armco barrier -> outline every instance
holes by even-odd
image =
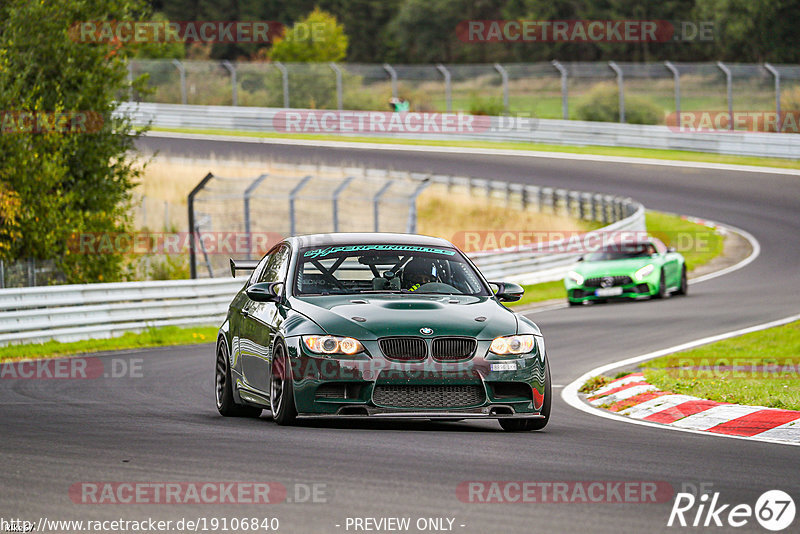
[[[800,156],[800,135],[773,133],[727,131],[709,132],[677,132],[665,126],[658,126],[527,118],[510,126],[507,117],[482,117],[478,121],[487,121],[481,131],[447,134],[423,133],[367,133],[379,137],[508,141],[581,146],[589,145],[665,149],[708,152],[721,154],[742,155],[796,159]],[[264,132],[286,131],[286,125],[281,122],[286,116],[283,109],[271,108],[188,105],[122,102],[117,113],[130,116],[135,124],[144,125],[149,123],[156,127]],[[303,113],[311,110],[292,110]],[[367,113],[346,111],[341,113]]]

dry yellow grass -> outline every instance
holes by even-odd
[[[483,196],[472,196],[465,190],[455,189],[449,192],[444,185],[434,185],[425,191],[418,200],[418,233],[442,237],[456,242],[463,241],[463,233],[476,231],[547,232],[567,232],[584,231],[596,225],[561,216],[520,209],[519,202],[513,198],[509,208],[505,198],[487,198]],[[139,228],[146,222],[148,228],[156,230],[171,226],[181,229],[186,227],[186,196],[208,172],[225,177],[255,177],[265,172],[289,176],[302,176],[306,174],[331,174],[336,170],[309,166],[288,166],[263,162],[216,161],[212,160],[202,162],[178,159],[154,158],[146,167],[141,182],[135,192],[137,196],[143,196],[147,199],[146,221],[142,221],[141,205],[134,208],[135,222]],[[168,210],[164,209],[164,202],[168,202]]]

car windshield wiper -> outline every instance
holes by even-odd
[[[407,294],[414,293],[409,290],[405,289],[380,289],[376,290],[363,290],[358,292],[357,294],[369,293],[370,294],[382,293],[403,294]]]

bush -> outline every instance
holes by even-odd
[[[502,102],[495,99],[485,98],[485,99],[473,94],[471,97],[469,105],[469,113],[472,115],[479,115],[498,116],[503,115],[505,110]]]
[[[576,115],[578,120],[606,122],[619,122],[619,92],[616,84],[606,83],[601,83],[594,86],[583,98],[577,108]],[[660,124],[663,120],[663,110],[649,100],[638,96],[625,96],[625,105],[626,122],[630,124]]]

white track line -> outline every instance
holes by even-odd
[[[529,157],[615,163],[650,165],[758,173],[791,175],[800,176],[800,170],[741,165],[628,157],[526,150],[500,149],[448,146],[401,144],[297,139],[185,133],[160,131],[149,131],[144,136],[152,137],[267,144],[352,149],[392,151],[406,151],[436,153],[447,153],[498,156]]]
[[[755,436],[751,437],[712,433],[699,430],[678,427],[634,419],[621,415],[592,407],[584,402],[579,396],[578,390],[588,379],[619,367],[635,364],[699,346],[750,333],[790,323],[800,319],[800,314],[798,314],[773,321],[700,339],[597,367],[587,372],[566,386],[562,392],[562,399],[572,407],[584,412],[603,418],[645,426],[657,428],[723,438],[748,440],[795,446],[800,446],[800,443],[789,443],[782,441]]]

